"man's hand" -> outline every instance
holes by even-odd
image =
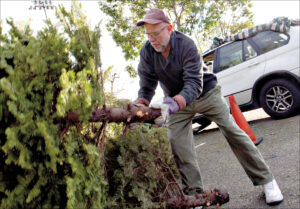
[[[174,99],[170,97],[166,97],[164,100],[163,104],[169,105],[168,106],[168,114],[173,114],[179,111],[179,109],[180,109],[178,104]]]
[[[150,102],[144,98],[138,98],[135,102],[136,105],[141,104],[147,106],[149,106]]]

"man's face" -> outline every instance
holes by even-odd
[[[170,27],[169,25],[164,23],[156,24],[151,24],[145,23],[144,28],[145,28],[145,32],[147,36],[149,41],[153,47],[157,52],[164,52],[166,49],[169,43],[170,38],[171,30],[167,29]]]

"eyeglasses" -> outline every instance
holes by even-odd
[[[146,33],[145,35],[147,35],[149,37],[150,36],[154,38],[158,37],[163,30],[167,27],[169,26],[166,26],[162,28],[158,31],[150,33]]]

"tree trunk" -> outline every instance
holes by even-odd
[[[222,190],[214,189],[213,191],[209,192],[204,192],[200,194],[196,194],[192,196],[189,196],[185,195],[181,197],[176,196],[178,197],[169,198],[166,200],[166,204],[168,208],[189,208],[199,206],[206,206],[217,205],[218,207],[223,204],[229,202],[229,195],[227,191],[226,190]]]
[[[161,115],[161,113],[160,109],[156,109],[144,106],[143,106],[132,104],[128,105],[127,109],[123,108],[116,108],[118,107],[110,108],[104,107],[100,109],[98,108],[97,108],[93,110],[89,120],[91,122],[103,122],[105,121],[110,123],[111,122],[122,123],[120,122],[127,123],[147,123],[154,124],[154,120]],[[57,121],[66,120],[74,123],[79,122],[79,117],[80,113],[77,111],[70,111],[65,119],[60,119]]]

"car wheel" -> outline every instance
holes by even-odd
[[[211,121],[206,117],[202,115],[198,116],[197,116],[193,118],[192,123],[195,124],[200,125],[194,128],[193,129],[193,134],[197,134],[203,130],[205,128],[211,124]]]
[[[276,79],[268,82],[262,87],[259,100],[262,107],[267,114],[276,119],[286,118],[294,115],[299,113],[300,105],[300,96],[299,98],[300,93],[299,86],[294,83],[284,79]]]

